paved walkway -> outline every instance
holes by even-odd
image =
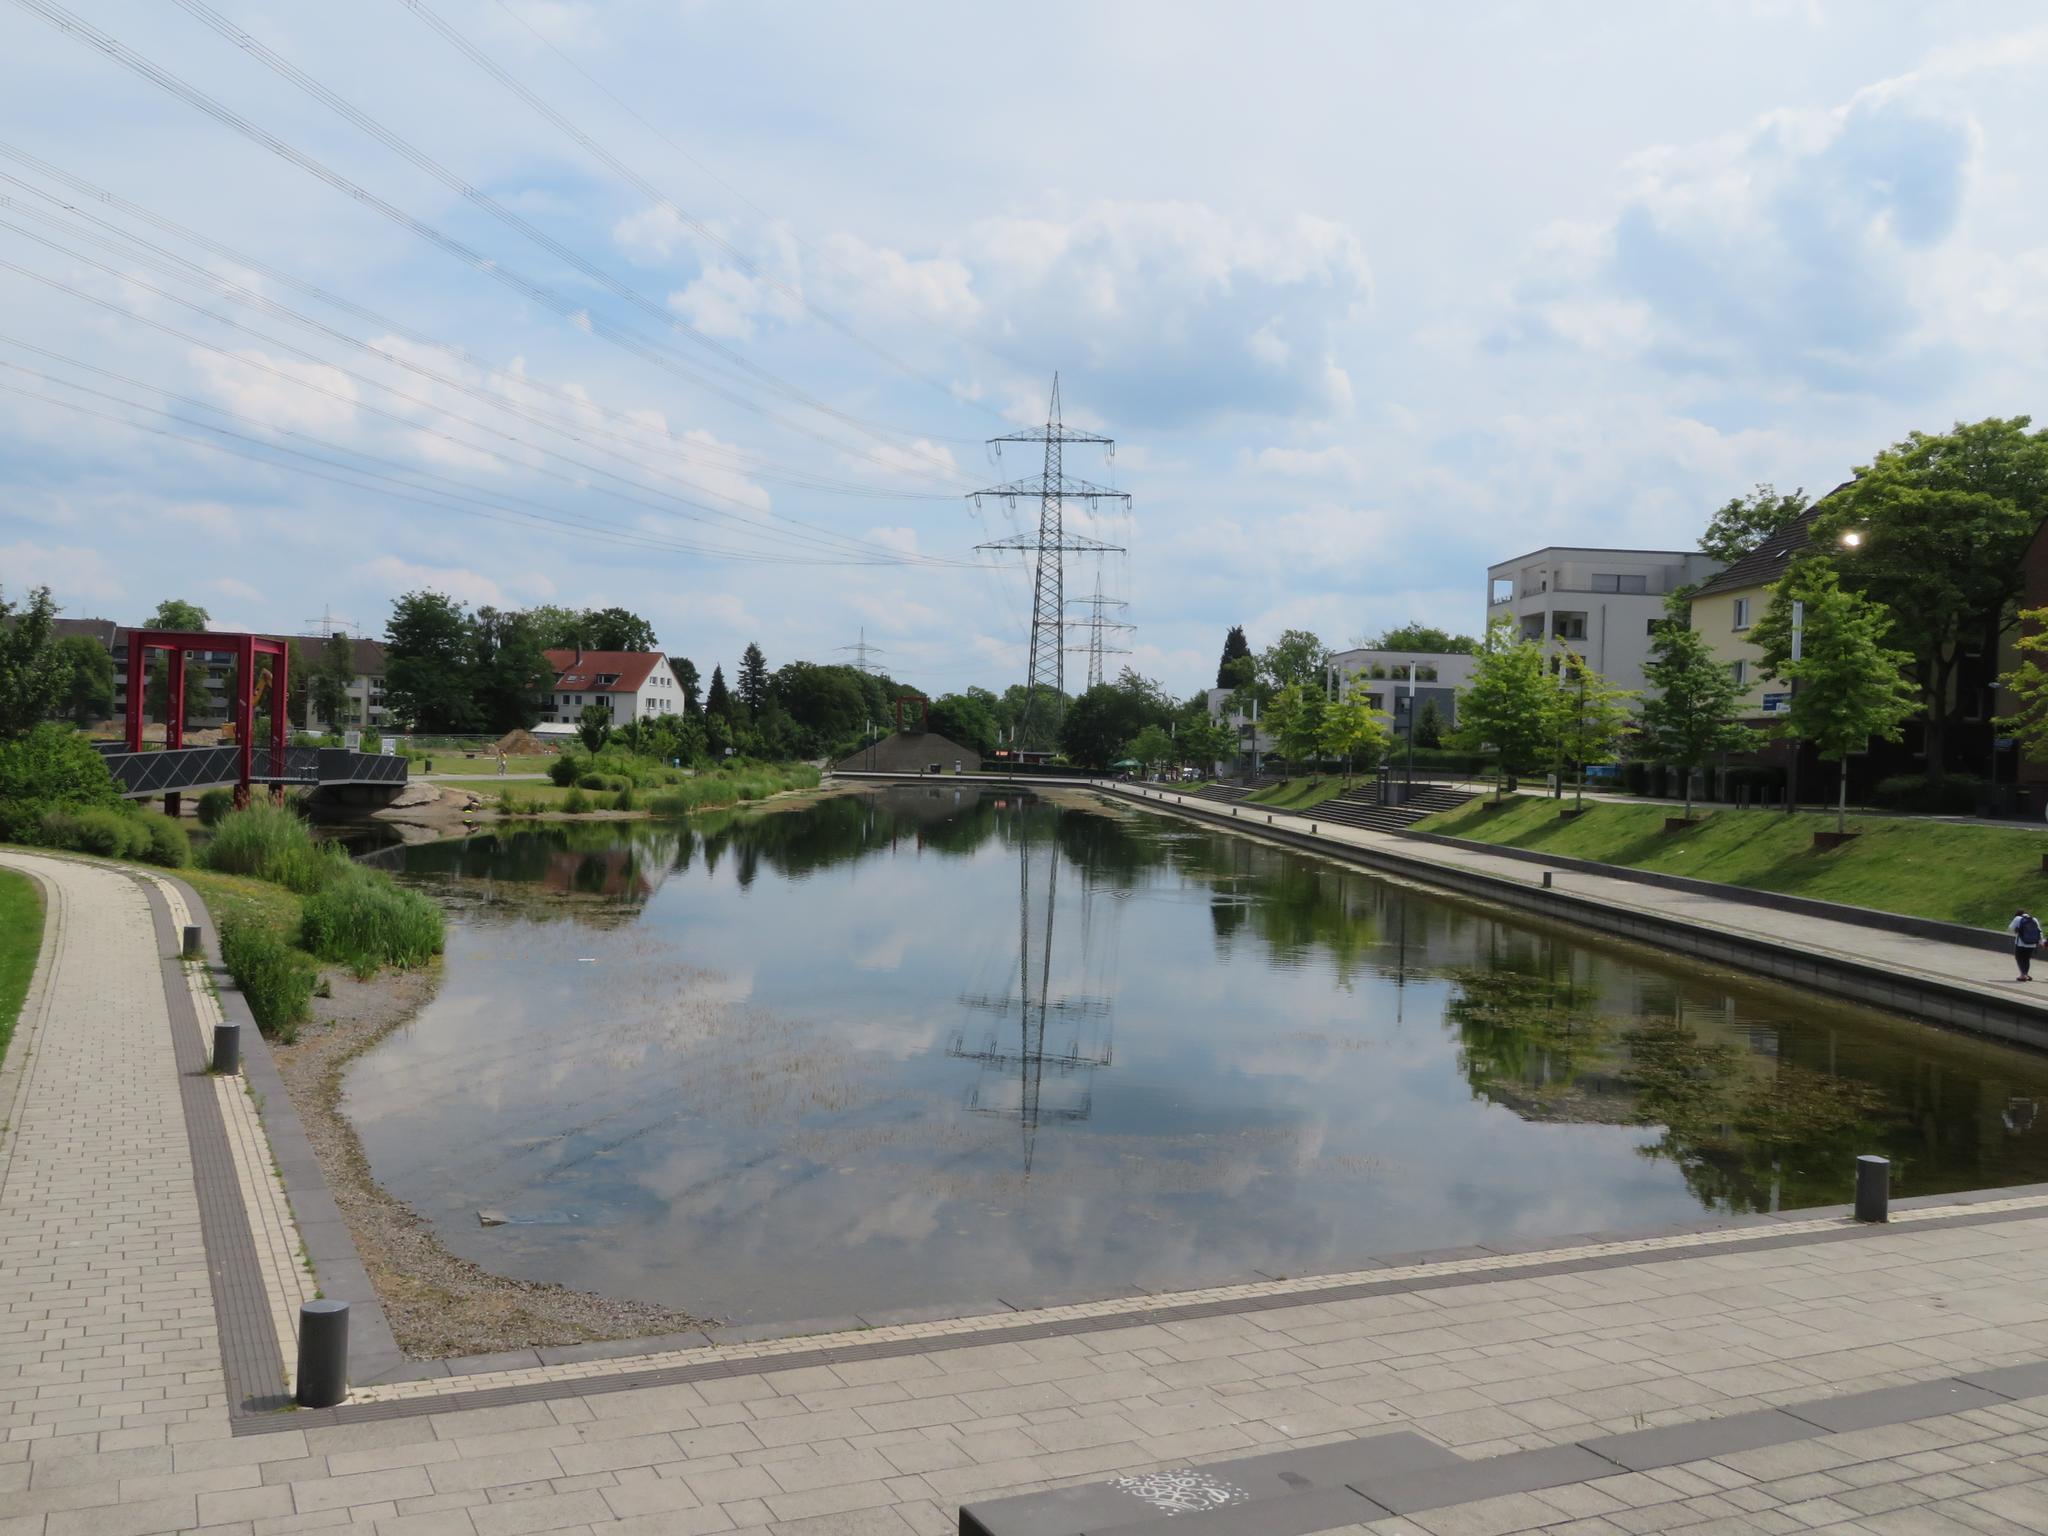
[[[1877,930],[1850,922],[1786,912],[1740,900],[1675,890],[1614,877],[1560,870],[1554,874],[1554,888],[1629,912],[1647,912],[1721,933],[1730,933],[1807,953],[1833,956],[1884,968],[1904,976],[1955,985],[2005,1004],[2017,1004],[2038,1012],[2043,1030],[2048,1030],[2048,984],[2027,988],[2016,983],[2009,950],[1987,931],[1983,948]],[[1541,887],[1546,866],[1526,860],[1317,821],[1313,810],[1292,814],[1241,803],[1239,820],[1256,832],[1270,813],[1276,826],[1304,832],[1313,824],[1320,838],[1424,864],[1472,872],[1527,888]],[[1155,789],[1116,785],[1109,792],[1170,809],[1183,802],[1193,811],[1228,814],[1231,807]]]
[[[206,1272],[159,946],[142,890],[126,876],[86,864],[7,853],[0,860],[39,875],[50,895],[50,939],[0,1091],[0,1536],[133,1536],[189,1528],[251,1536],[366,1523],[385,1536],[505,1536],[557,1530],[769,1531],[778,1536],[943,1536],[965,1500],[1393,1429],[1418,1433],[1472,1461],[1673,1426],[1669,1457],[1644,1452],[1580,1482],[1446,1504],[1362,1529],[1467,1536],[1541,1529],[1593,1536],[1683,1528],[1703,1533],[2048,1531],[2048,1375],[2003,1375],[2001,1391],[1936,1386],[1876,1400],[1852,1395],[2048,1359],[2048,1190],[1913,1209],[1882,1230],[1821,1214],[1713,1232],[1522,1254],[1470,1254],[1330,1279],[1199,1292],[1203,1316],[1176,1315],[1162,1298],[1010,1316],[1028,1335],[989,1343],[984,1319],[663,1357],[692,1379],[644,1386],[645,1359],[410,1384],[332,1413],[230,1417]],[[1802,1405],[1799,1437],[1713,1448],[1716,1426],[1770,1405]],[[499,1406],[465,1407],[452,1394],[499,1388]],[[1970,1404],[1910,1418],[1911,1403]]]

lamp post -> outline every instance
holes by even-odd
[[[1799,765],[1802,747],[1798,737],[1793,737],[1788,772],[1785,812],[1790,816],[1796,807]],[[1804,603],[1800,600],[1794,600],[1792,607],[1790,658],[1795,665],[1801,660],[1803,652]],[[1799,680],[1796,674],[1791,678],[1787,698],[1788,708],[1798,689]]]
[[[1416,694],[1417,664],[1412,661],[1408,665],[1408,691],[1406,771],[1407,786],[1404,796],[1404,804],[1413,799],[1413,777],[1416,721]]]

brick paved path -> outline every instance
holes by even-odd
[[[126,876],[84,864],[6,853],[0,859],[47,880],[51,938],[0,1093],[8,1118],[0,1164],[0,1536],[122,1536],[192,1528],[248,1536],[366,1523],[385,1536],[505,1536],[558,1530],[771,1531],[776,1536],[943,1536],[961,1503],[996,1494],[1400,1427],[1478,1459],[2048,1359],[2048,1196],[1942,1209],[1845,1242],[1822,1222],[1789,1223],[1770,1241],[1653,1254],[1634,1244],[1516,1278],[1451,1265],[1402,1293],[1263,1305],[1188,1322],[1119,1324],[1083,1334],[986,1345],[933,1336],[905,1353],[796,1370],[735,1359],[726,1378],[625,1391],[565,1370],[528,1402],[450,1412],[429,1396],[381,1403],[382,1419],[229,1422],[156,943],[143,894]],[[2048,1395],[1987,1400],[1961,1411],[1715,1454],[1387,1519],[1364,1530],[1466,1536],[1540,1529],[1594,1536],[1675,1529],[1699,1532],[2048,1532]]]

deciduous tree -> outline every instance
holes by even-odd
[[[19,607],[0,595],[0,740],[20,737],[58,712],[68,680],[51,637],[55,608],[48,586],[30,590],[27,602]]]
[[[1574,766],[1578,769],[1577,804],[1582,808],[1586,767],[1617,762],[1634,723],[1632,702],[1639,697],[1634,691],[1622,689],[1587,664],[1581,655],[1567,647],[1559,677],[1560,693],[1556,717],[1558,722],[1557,750],[1559,767]]]
[[[1174,761],[1175,751],[1173,739],[1156,723],[1145,727],[1131,740],[1126,749],[1128,755],[1136,759],[1148,773],[1156,768],[1168,766]]]
[[[1802,489],[1781,496],[1771,485],[1758,483],[1749,495],[1732,498],[1715,512],[1699,541],[1700,552],[1726,563],[1733,563],[1796,519],[1809,503]]]
[[[587,753],[596,754],[604,748],[613,731],[613,716],[609,707],[600,703],[592,703],[584,706],[577,719],[576,729],[579,740]]]
[[[687,657],[670,657],[670,665],[684,697],[685,713],[695,715],[701,710],[700,674],[693,662]]]
[[[1814,744],[1818,757],[1839,764],[1837,832],[1845,829],[1848,755],[1865,750],[1872,739],[1897,740],[1902,722],[1921,708],[1916,687],[1904,674],[1911,656],[1883,644],[1893,619],[1882,607],[1860,594],[1844,590],[1834,570],[1818,561],[1808,562],[1781,582],[1773,600],[1773,608],[1796,601],[1804,603],[1801,659],[1779,662],[1773,671],[1794,683],[1786,724],[1791,735]]]
[[[1260,655],[1259,672],[1277,690],[1292,684],[1318,689],[1324,685],[1330,654],[1329,648],[1312,631],[1288,629]]]
[[[1481,643],[1472,636],[1453,634],[1440,628],[1419,623],[1411,623],[1386,630],[1365,649],[1423,653],[1473,655],[1478,652]]]
[[[1319,745],[1324,754],[1341,759],[1344,763],[1347,783],[1352,778],[1355,760],[1362,754],[1376,764],[1391,741],[1391,717],[1373,706],[1369,684],[1355,678],[1343,695],[1324,708]]]
[[[205,631],[210,621],[210,613],[205,609],[182,599],[170,598],[161,601],[143,627],[150,629],[195,633]]]
[[[1490,628],[1486,648],[1480,652],[1470,683],[1458,692],[1456,741],[1468,751],[1491,750],[1498,754],[1504,784],[1542,764],[1553,743],[1557,690],[1548,673],[1543,647],[1535,640],[1518,638],[1511,623],[1502,619]]]
[[[1693,774],[1722,752],[1744,750],[1755,744],[1755,733],[1739,723],[1744,691],[1727,665],[1715,657],[1699,633],[1667,624],[1658,630],[1644,674],[1652,688],[1639,707],[1642,754],[1682,769],[1685,784],[1685,817],[1691,818]]]
[[[1991,655],[2015,618],[2023,583],[2022,556],[2048,513],[2048,430],[2030,432],[2028,416],[1965,423],[1942,435],[1914,433],[1860,470],[1852,483],[1827,498],[1813,525],[1813,542],[1837,566],[1843,587],[1876,601],[1891,612],[1889,641],[1908,652],[1927,727],[1926,751],[1929,776],[1937,780],[1945,773],[1948,730],[1962,704],[1954,685],[1962,655],[1974,646]]]
[[[463,604],[444,594],[421,589],[396,599],[386,632],[386,695],[394,715],[414,730],[435,733],[475,730],[478,716],[472,697],[470,672],[474,646],[472,622]]]
[[[54,641],[57,668],[63,683],[59,706],[61,713],[81,728],[109,718],[112,714],[114,699],[112,658],[103,646],[88,636],[72,635]]]

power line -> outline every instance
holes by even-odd
[[[528,87],[420,0],[398,0],[453,47],[644,196],[668,212],[708,244],[722,252],[750,277],[777,290],[823,323],[908,376],[953,398],[952,391],[860,333],[813,301],[807,294],[757,262],[747,253],[680,206]]]
[[[689,381],[736,406],[812,436],[819,435],[770,411],[720,381],[720,377],[681,361],[675,350],[631,331],[621,329],[551,289],[407,213],[322,162],[241,116],[232,109],[50,0],[12,0],[17,4],[227,127],[472,268],[576,326]],[[655,307],[665,327],[681,331],[690,329],[673,314]],[[867,424],[846,416],[846,423],[869,435],[882,435]],[[836,448],[882,463],[867,452],[834,443]],[[792,398],[803,399],[800,393],[782,385]],[[843,417],[826,406],[825,414]]]
[[[1122,547],[1064,531],[1064,510],[1068,502],[1120,501],[1128,505],[1129,494],[1065,475],[1062,454],[1067,443],[1099,444],[1113,457],[1113,439],[1067,427],[1062,420],[1058,377],[1055,373],[1046,425],[989,439],[998,456],[1004,442],[1042,443],[1045,455],[1041,474],[971,493],[976,506],[984,496],[1007,498],[1036,495],[1040,503],[1037,535],[1019,535],[978,545],[981,550],[1014,550],[1036,556],[1026,694],[1016,727],[1019,746],[1047,749],[1055,742],[1064,706],[1064,633],[1063,558],[1065,551],[1113,552]]]
[[[0,155],[167,234],[384,331],[495,376],[507,376],[510,370],[459,345],[303,280],[253,254],[219,242],[5,142],[0,142]],[[522,371],[518,383],[580,412],[592,412],[619,426],[621,441],[634,431],[659,440],[655,445],[679,458],[828,494],[904,500],[952,500],[952,492],[905,491],[841,481],[780,467],[777,460],[725,445],[690,442],[636,417]],[[117,241],[127,246],[123,257],[163,271],[167,264],[262,308],[329,335],[337,334],[311,317],[260,294],[24,179],[0,170],[0,183],[14,186],[112,237],[104,241],[1,194],[0,203],[24,216],[45,219],[71,236],[109,247]],[[349,343],[408,367],[381,349],[349,337]],[[152,253],[157,262],[135,254],[136,250]]]
[[[859,632],[859,638],[855,644],[835,647],[835,652],[853,652],[855,656],[853,666],[856,670],[873,675],[879,674],[882,669],[871,665],[868,659],[870,654],[884,654],[884,648],[872,645],[865,641],[865,633],[863,625]]]

